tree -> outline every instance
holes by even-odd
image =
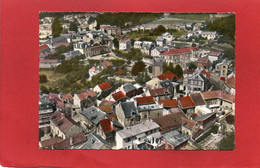
[[[175,75],[179,77],[179,78],[183,77],[183,72],[182,68],[178,63],[175,68]]]
[[[168,67],[167,63],[164,62],[163,65],[163,73],[167,72],[168,71]]]
[[[228,124],[234,124],[235,123],[235,119],[234,115],[228,115],[227,117],[226,115],[226,120]]]
[[[152,74],[152,68],[151,64],[148,68],[150,74],[151,72]]]
[[[69,28],[70,31],[74,31],[77,32],[78,28],[78,27],[75,22],[71,22]]]
[[[189,66],[189,69],[196,69],[197,67],[195,63],[191,63]]]
[[[132,68],[132,72],[131,70],[132,75],[136,76],[137,75],[145,69],[146,65],[145,66],[144,62],[140,61],[138,62],[136,62]]]
[[[154,35],[158,36],[159,35],[166,32],[167,30],[163,25],[159,25],[158,27],[154,29],[153,34]]]
[[[150,77],[148,74],[147,69],[145,72],[144,81],[146,82],[152,79]]]
[[[236,133],[232,132],[230,133],[224,138],[220,141],[219,148],[221,150],[233,150],[235,149],[235,145],[234,138],[235,134]]]
[[[47,78],[45,74],[40,74],[39,77],[40,78],[39,81],[40,83],[44,83],[48,82]]]
[[[167,70],[167,71],[171,71],[173,74],[175,70],[173,64],[173,63],[169,63]]]
[[[63,30],[62,23],[58,17],[55,17],[51,27],[52,27],[52,35],[55,37],[61,36],[59,35],[61,34]]]
[[[115,38],[113,39],[114,47],[118,49],[119,47],[119,42],[117,38]]]

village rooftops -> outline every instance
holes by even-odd
[[[184,136],[180,133],[178,131],[174,130],[175,131],[171,131],[166,133],[162,135],[163,137],[167,142],[168,143],[175,147],[179,146],[180,145],[186,141],[188,140],[188,138]]]
[[[221,54],[221,52],[211,51],[210,50],[209,55],[214,56],[220,56]]]
[[[210,78],[210,73],[205,70],[203,70],[200,72],[208,78]]]
[[[127,127],[124,129],[117,132],[119,136],[123,139],[136,136],[140,134],[143,134],[147,132],[148,131],[153,130],[159,128],[159,125],[158,124],[154,122],[149,120],[139,124],[131,126],[132,127]]]
[[[162,108],[164,107],[159,104],[148,104],[144,105],[139,105],[137,108],[137,109],[139,113],[144,112],[156,110],[160,109],[164,109]]]
[[[114,129],[109,118],[105,118],[107,119],[100,120],[99,122],[104,132],[105,133],[109,132],[114,130]]]
[[[233,76],[227,77],[227,80],[226,78],[225,82],[229,87],[234,88],[235,88],[235,76],[231,75]]]
[[[191,97],[190,96],[187,96],[183,97],[179,97],[180,104],[182,108],[182,109],[191,108],[195,106],[195,105]]]
[[[90,97],[95,97],[98,95],[92,90],[87,90],[80,93],[77,93],[77,95],[80,99],[81,101],[84,100],[88,99]]]
[[[65,132],[74,124],[68,120],[65,116],[65,114],[57,110],[55,113],[50,116],[51,121],[64,133]]]
[[[114,99],[114,100],[118,101],[124,98],[126,98],[126,96],[124,92],[120,91],[117,92],[112,94],[112,96]]]
[[[39,47],[39,51],[49,48],[47,44],[45,44],[40,46]]]
[[[99,51],[103,49],[108,49],[108,46],[104,45],[100,45],[102,46],[94,46],[90,47],[91,51]]]
[[[78,144],[87,140],[87,139],[84,133],[79,133],[81,134],[77,134],[65,139],[65,140],[62,141],[55,144],[54,145],[54,149],[65,149],[73,145]]]
[[[107,90],[112,89],[112,87],[107,81],[105,82],[104,82],[98,85],[101,90],[103,91]]]
[[[203,121],[215,114],[217,113],[213,112],[211,113],[205,114],[197,117],[196,116],[195,121]]]
[[[64,100],[68,99],[72,101],[73,101],[73,95],[72,97],[71,93],[66,93],[68,94],[63,94],[62,97]]]
[[[92,122],[96,124],[98,124],[99,121],[105,118],[106,118],[106,113],[103,112],[99,109],[93,106],[92,106],[88,108],[83,110],[83,111],[80,112],[80,113]]]
[[[190,95],[195,105],[195,106],[206,105],[206,103],[203,98],[201,94],[202,93],[191,93]]]
[[[211,91],[203,92],[201,93],[205,100],[212,99],[217,99],[217,98],[227,101],[231,102],[235,102],[235,95],[229,94],[224,92],[220,90],[215,90],[217,91]]]
[[[173,49],[171,49],[162,53],[160,54],[163,55],[177,55],[186,53],[190,53],[194,50],[198,50],[198,47],[189,47],[185,48]]]
[[[154,100],[153,96],[145,96],[143,97],[136,97],[136,99],[138,106],[140,105],[155,104],[155,100]]]
[[[154,97],[164,95],[170,92],[165,88],[163,87],[160,88],[157,88],[149,89],[150,94]]]
[[[104,60],[106,61],[101,62],[101,65],[106,68],[108,67],[112,67],[113,65],[110,61]]]
[[[193,74],[195,71],[195,69],[185,69],[183,73],[186,74]]]
[[[130,84],[125,84],[123,87],[124,91],[127,93],[133,90],[137,90],[136,89],[133,84],[132,84],[128,83]]]
[[[81,143],[75,146],[76,149],[93,149],[97,150],[102,148],[104,145],[108,145],[109,146],[108,142],[106,141],[100,136],[94,133],[90,133],[86,135],[87,140],[83,143]]]
[[[183,126],[191,130],[193,129],[196,124],[197,123],[186,118],[183,118],[182,116],[182,126]]]
[[[166,114],[166,115],[155,118],[153,118],[153,121],[157,123],[160,127],[161,132],[163,133],[167,132],[171,130],[174,130],[181,126],[181,118],[186,118],[185,114],[181,111],[182,112],[177,112],[169,114]]]
[[[136,107],[134,102],[122,102],[121,105],[123,111],[126,118],[129,118],[138,114],[137,107]]]
[[[102,105],[98,106],[99,109],[109,114],[113,112],[112,106],[108,104],[104,104],[106,105]]]
[[[164,107],[169,107],[167,108],[174,107],[178,107],[178,104],[177,99],[170,99],[166,100],[161,100],[160,99],[159,104],[163,104]]]
[[[178,79],[178,77],[173,73],[169,71],[166,72],[158,76],[159,79],[162,80],[166,80],[167,79],[171,81],[175,78]]]

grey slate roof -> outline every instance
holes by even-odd
[[[124,85],[123,88],[126,93],[136,89],[133,84],[129,84],[131,83]]]
[[[200,120],[204,120],[213,115],[215,112],[211,112],[213,113],[204,114],[206,115],[199,116],[195,118],[196,121]]]
[[[173,130],[175,131],[170,131],[162,135],[163,137],[167,142],[175,147],[179,145],[188,140],[189,139],[178,132],[179,131]]]
[[[108,145],[108,142],[106,141],[100,136],[94,133],[91,133],[86,135],[87,139],[85,142],[75,146],[76,149],[97,149],[95,150],[102,149],[100,148],[104,145]]]
[[[165,88],[172,92],[174,91],[174,87],[171,81],[167,79],[165,80],[160,82],[160,85]]]
[[[52,104],[48,98],[43,95],[40,95],[39,98],[39,110],[52,109],[53,108]]]
[[[106,117],[106,113],[103,112],[99,109],[93,106],[92,106],[88,108],[83,110],[83,111],[80,112],[80,113],[92,122],[96,124],[98,124],[100,120],[105,119]]]
[[[134,115],[138,114],[137,109],[134,102],[122,102],[121,105],[122,108],[126,118],[129,118]]]
[[[66,53],[64,53],[65,56],[69,56],[73,57],[82,55],[80,51],[78,50],[74,51],[70,51]]]
[[[58,36],[60,37],[54,37],[52,40],[53,43],[62,42],[67,42],[67,38],[63,36]],[[51,39],[50,39],[46,41],[45,44],[51,44]]]

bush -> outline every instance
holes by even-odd
[[[220,141],[219,148],[221,150],[234,150],[235,148],[235,137],[234,139],[235,133],[233,132],[231,133],[230,133],[224,138]]]
[[[40,74],[39,77],[39,82],[42,83],[47,83],[48,82],[47,78],[45,74]]]
[[[146,65],[145,66],[144,62],[140,61],[138,62],[136,62],[132,68],[132,72],[131,70],[132,75],[136,76],[137,75],[145,69]]]
[[[234,115],[228,115],[227,117],[226,115],[226,120],[228,124],[234,124],[235,123],[235,119]]]

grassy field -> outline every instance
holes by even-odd
[[[57,87],[57,81],[60,79],[65,78],[65,75],[60,73],[55,72],[54,70],[44,69],[39,69],[39,74],[45,74],[47,77],[48,82],[43,84],[40,84],[45,86],[48,87],[53,87],[51,88]]]

